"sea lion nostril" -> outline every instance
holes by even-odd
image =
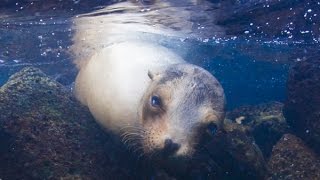
[[[180,148],[180,144],[174,143],[172,144],[172,148],[174,152],[178,150]]]
[[[168,155],[172,154],[177,151],[180,147],[180,145],[176,143],[175,143],[170,139],[166,139],[164,143],[164,150],[163,148],[164,153]]]

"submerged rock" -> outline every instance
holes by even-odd
[[[249,134],[246,127],[227,121],[226,121],[222,130],[213,135],[208,132],[207,136],[202,139],[203,140],[199,145],[199,152],[194,156],[192,161],[187,163],[187,174],[183,174],[186,176],[177,176],[183,179],[189,178],[194,179],[263,179],[267,173],[266,164],[262,154],[257,145],[255,145],[253,138]]]
[[[287,99],[284,108],[284,114],[289,124],[292,128],[295,134],[296,134],[304,140],[305,140],[307,144],[314,148],[316,152],[320,153],[320,57],[314,57],[297,63],[290,71],[287,86]]]
[[[267,179],[277,180],[282,179],[299,180],[304,179],[308,180],[315,179],[313,180],[320,179],[320,172],[319,165],[320,167],[320,162],[318,158],[313,151],[308,148],[303,142],[302,140],[290,134],[285,134],[273,149],[271,157],[268,163],[271,172],[271,176]]]
[[[246,127],[230,122],[225,122],[224,130],[218,132],[214,135],[208,133],[206,137],[203,137],[203,141],[199,144],[198,151],[190,161],[183,163],[184,169],[180,173],[177,165],[171,164],[166,165],[166,171],[179,179],[252,179],[263,179],[266,175],[267,172],[266,163],[260,150],[255,144],[252,137],[248,133]]]
[[[227,113],[227,119],[229,119],[236,123],[244,125],[248,127],[252,133],[257,144],[259,146],[265,157],[269,157],[271,153],[273,147],[282,136],[284,134],[289,132],[289,128],[284,117],[282,113],[283,104],[279,102],[272,102],[253,106],[246,106],[235,109],[232,111]]]
[[[110,135],[106,133],[97,125],[88,111],[85,107],[81,106],[78,102],[63,86],[49,78],[38,69],[32,68],[25,68],[20,72],[12,76],[6,84],[1,87],[0,92],[0,169],[0,178],[7,179],[79,179],[78,176],[82,179],[112,179],[116,178],[125,179],[131,178],[134,174],[134,168],[124,164],[120,160],[130,161],[125,148],[111,139]]]
[[[247,128],[241,125],[234,123],[226,121],[224,127],[224,132],[218,133],[213,139],[213,141],[205,146],[210,155],[221,168],[223,171],[224,175],[221,179],[263,179],[267,172],[265,161],[262,153],[259,148],[254,142],[253,136],[250,136]]]

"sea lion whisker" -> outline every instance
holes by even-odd
[[[143,148],[142,147],[138,147],[136,148],[132,151],[134,154],[138,154],[138,158],[140,159],[140,157],[144,156]]]
[[[139,160],[144,156],[146,155],[142,152],[144,151],[139,151],[141,152],[138,156],[138,160]]]
[[[128,131],[121,133],[121,136],[129,134],[135,135],[139,135],[140,136],[144,134],[146,132],[142,131]]]
[[[139,140],[141,139],[129,138],[128,138],[123,140],[124,144],[136,143],[136,141],[138,145],[140,142]]]
[[[129,134],[130,135],[136,135],[140,136],[141,134],[141,132],[127,132],[122,134],[127,135]]]
[[[139,152],[137,151],[144,149],[142,147],[136,146],[133,151],[135,153]]]
[[[128,134],[122,137],[123,140],[124,138],[124,140],[129,138],[130,139],[135,139],[140,140],[144,137],[142,136]]]
[[[125,126],[119,129],[122,129],[120,130],[125,129],[123,130],[128,129],[139,129],[143,130],[143,127],[139,126],[136,126],[128,125],[126,126]]]
[[[130,136],[135,137],[139,137],[143,136],[139,133],[126,133],[120,136],[123,138],[130,137]]]
[[[133,144],[133,143],[137,144],[141,144],[141,138],[138,139],[133,137],[129,137],[125,139],[123,139],[124,141],[122,142],[129,143]]]
[[[140,137],[131,136],[127,136],[123,138],[122,139],[122,143],[123,141],[125,145],[127,143],[130,142],[139,142],[144,138]]]
[[[144,130],[142,129],[137,129],[129,128],[125,130],[122,130],[120,134],[122,135],[127,133],[131,133],[142,134],[144,133]]]
[[[140,142],[141,138],[138,139],[133,137],[128,137],[124,139],[122,139],[122,140],[124,144],[126,144],[136,142]]]
[[[133,134],[137,135],[141,135],[145,133],[142,131],[125,131],[127,132],[122,132],[120,136],[123,136],[129,134],[135,135]]]
[[[160,155],[161,153],[161,151],[153,151],[153,152],[150,157],[151,159]]]
[[[146,133],[142,131],[128,131],[124,133],[121,134],[129,134],[133,135],[140,136]]]
[[[127,144],[127,146],[129,150],[135,152],[133,151],[140,147],[140,144],[136,143],[131,143]]]

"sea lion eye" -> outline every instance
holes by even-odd
[[[210,123],[207,127],[207,131],[209,134],[214,136],[216,133],[218,129],[217,125],[214,123]]]
[[[159,97],[157,96],[152,96],[151,99],[151,105],[154,107],[159,107],[161,105],[161,101]]]

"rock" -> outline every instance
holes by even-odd
[[[284,117],[282,113],[283,104],[279,102],[272,102],[253,106],[246,106],[234,109],[233,111],[227,113],[226,118],[232,120],[232,121],[249,127],[251,132],[254,137],[255,141],[267,159],[270,155],[273,147],[282,136],[284,134],[289,132],[289,128]]]
[[[320,172],[319,165],[320,167],[320,162],[318,158],[315,153],[304,144],[302,140],[290,134],[285,134],[274,147],[272,153],[271,157],[268,163],[271,173],[270,171],[271,176],[267,179],[272,179],[277,180],[282,179],[299,180],[304,179],[309,180],[314,179],[312,180],[320,179]]]
[[[284,110],[284,114],[286,118],[288,123],[292,128],[295,134],[301,138],[311,147],[313,147],[316,152],[320,153],[320,87],[320,57],[314,57],[304,61],[298,62],[295,65],[290,71],[287,86],[287,99],[285,103]]]
[[[3,179],[102,179],[111,179],[116,178],[125,179],[134,177],[135,172],[135,168],[122,162],[131,162],[130,157],[122,145],[114,141],[109,134],[104,132],[95,122],[87,109],[79,104],[78,102],[63,86],[49,78],[38,69],[32,68],[25,68],[20,72],[12,76],[6,84],[1,87],[0,92],[0,163],[0,178]]]
[[[267,166],[263,156],[259,148],[254,142],[253,137],[249,135],[246,127],[230,122],[226,122],[223,130],[218,132],[214,135],[209,132],[205,133],[197,147],[197,151],[191,159],[187,159],[184,161],[178,162],[174,161],[164,161],[158,160],[154,162],[158,167],[163,169],[165,171],[160,171],[152,179],[231,179],[263,179],[267,174]]]
[[[218,173],[220,177],[216,179],[262,179],[265,177],[267,170],[265,161],[261,152],[257,145],[255,144],[252,136],[250,136],[248,130],[244,126],[234,123],[226,121],[224,127],[224,131],[217,133],[213,138],[208,144],[204,145],[204,148],[207,152],[212,160],[206,162],[215,162],[221,172]]]

